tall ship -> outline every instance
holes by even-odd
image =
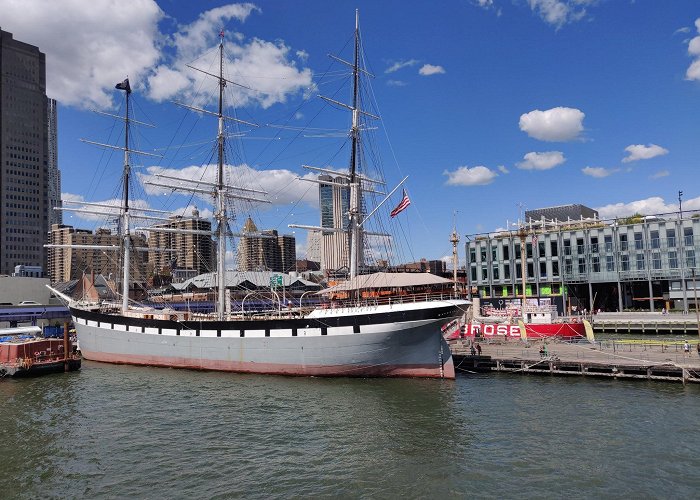
[[[120,249],[123,268],[121,302],[73,300],[67,297],[83,357],[88,360],[113,363],[249,373],[312,376],[408,377],[454,378],[455,372],[450,350],[442,334],[443,326],[462,316],[468,303],[443,287],[441,294],[430,294],[435,284],[420,276],[363,274],[364,223],[374,212],[366,213],[363,190],[369,180],[357,169],[362,113],[359,103],[360,61],[359,17],[356,12],[353,62],[341,61],[351,68],[353,80],[353,103],[341,106],[352,111],[352,124],[349,135],[352,145],[348,172],[343,174],[349,188],[348,222],[343,234],[347,234],[349,253],[349,280],[324,291],[326,300],[308,309],[279,307],[253,315],[232,311],[227,296],[225,262],[228,239],[233,236],[229,226],[230,204],[242,199],[263,203],[266,192],[227,183],[225,175],[224,145],[226,140],[224,106],[224,88],[230,81],[224,78],[224,36],[220,33],[218,74],[206,73],[218,79],[218,112],[196,111],[217,115],[217,179],[210,184],[192,180],[191,192],[210,192],[216,229],[211,233],[217,243],[217,269],[214,273],[216,296],[214,313],[200,313],[155,308],[129,303],[130,253],[136,251],[130,234],[131,220],[138,209],[129,206],[130,149],[129,144],[129,101],[131,90],[128,79],[116,87],[126,93],[124,161],[123,174],[124,194],[119,213]],[[173,188],[187,190],[186,179],[170,179]]]

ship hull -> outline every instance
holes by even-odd
[[[583,322],[564,322],[560,323],[524,324],[527,339],[556,338],[571,340],[581,338],[586,338],[585,326]],[[517,324],[469,323],[464,326],[463,333],[458,330],[448,337],[450,339],[457,339],[461,336],[466,338],[481,337],[491,338],[496,337],[522,338],[521,327]]]
[[[458,304],[444,302],[427,309],[414,306],[368,307],[357,310],[319,311],[314,317],[283,319],[206,322],[185,321],[179,322],[125,317],[71,309],[82,354],[85,359],[113,363],[249,373],[306,376],[407,377],[454,378],[454,367],[450,350],[441,334],[441,326],[463,313]]]

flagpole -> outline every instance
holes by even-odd
[[[358,227],[362,227],[363,224],[389,199],[394,192],[396,192],[399,187],[401,187],[408,178],[406,175],[399,183],[385,198],[385,199],[376,206],[358,225]]]

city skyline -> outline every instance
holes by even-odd
[[[137,118],[160,127],[153,132],[145,129],[139,148],[153,153],[166,146],[182,115],[168,101],[189,98],[202,106],[210,103],[187,63],[206,69],[223,27],[235,79],[261,93],[236,93],[238,118],[264,125],[241,139],[240,156],[230,162],[241,177],[251,177],[271,195],[272,207],[254,209],[259,226],[292,234],[287,224],[319,224],[317,186],[295,180],[297,176],[312,176],[300,166],[322,160],[322,167],[346,168],[346,155],[335,156],[348,118],[337,110],[336,120],[322,122],[325,137],[305,138],[304,146],[288,146],[279,124],[309,133],[314,110],[304,107],[316,95],[337,87],[318,85],[331,62],[327,53],[348,57],[345,45],[352,36],[355,8],[359,8],[364,55],[374,76],[371,90],[381,110],[380,134],[390,138],[382,151],[390,190],[406,174],[411,206],[397,217],[398,233],[413,247],[401,254],[404,261],[451,257],[450,234],[454,225],[460,235],[494,231],[519,218],[520,210],[579,203],[596,209],[602,218],[677,211],[681,190],[684,210],[700,210],[700,194],[691,182],[697,154],[693,117],[700,111],[700,9],[691,1],[678,1],[667,7],[651,2],[603,1],[521,1],[477,0],[427,8],[416,2],[307,2],[291,5],[266,0],[252,4],[212,3],[207,8],[147,0],[114,5],[102,1],[39,7],[39,2],[0,1],[3,13],[1,28],[46,53],[48,97],[58,99],[59,162],[64,200],[104,201],[116,199],[114,188],[121,173],[118,160],[108,163],[107,154],[78,142],[81,137],[102,142],[120,133],[91,109],[117,113],[123,96],[113,88],[128,75],[134,89]],[[207,152],[194,148],[189,163],[161,163],[172,175],[200,176]],[[176,211],[202,204],[172,197],[165,209]],[[71,216],[64,223],[93,230],[97,221]],[[304,258],[306,236],[296,232],[298,257]],[[141,192],[135,203],[160,209]],[[136,174],[146,174],[155,164],[141,161]],[[335,98],[346,103],[350,95],[340,92]],[[196,143],[207,135],[190,136],[188,143]],[[203,127],[213,137],[213,122]],[[400,190],[387,205],[399,202]],[[240,213],[239,224],[251,213]],[[335,125],[335,138],[326,130]]]

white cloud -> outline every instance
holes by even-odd
[[[393,63],[390,67],[385,70],[385,73],[392,73],[397,71],[405,67],[409,67],[414,66],[420,62],[415,59],[411,59],[404,61],[397,61]]]
[[[389,86],[393,86],[400,87],[405,86],[408,84],[406,82],[399,80],[389,79],[391,80],[387,80],[386,84]]]
[[[686,71],[686,79],[700,81],[700,35],[698,35],[691,39],[688,44],[688,55],[693,58],[693,61]],[[700,33],[700,17],[695,22],[696,30]]]
[[[297,174],[289,170],[256,170],[244,164],[235,166],[225,165],[225,175],[229,184],[251,186],[251,188],[266,191],[267,195],[253,195],[253,197],[267,199],[273,205],[286,205],[301,200],[312,206],[318,206],[318,192],[315,184],[299,180]],[[154,174],[160,174],[172,177],[210,182],[216,182],[216,165],[211,165],[185,167],[181,169],[165,169],[158,167],[146,167],[146,172],[137,174],[147,194],[152,195],[161,195],[171,193],[171,189],[145,184],[145,182],[151,180],[162,184],[177,185],[177,181],[158,179]],[[254,204],[263,209],[271,206],[266,204]],[[207,195],[201,195],[202,199],[210,202],[211,198]],[[305,178],[316,178],[316,174],[306,174]],[[191,183],[182,183],[183,186],[191,186]]]
[[[419,70],[419,74],[423,76],[429,76],[437,74],[443,74],[447,71],[441,66],[437,65],[425,64]]]
[[[656,179],[666,177],[670,175],[670,172],[667,170],[662,170],[650,176],[651,179]]]
[[[46,54],[47,72],[47,94],[65,105],[101,109],[113,107],[114,85],[128,76],[133,88],[158,101],[180,96],[199,105],[205,104],[213,94],[207,92],[217,84],[209,78],[199,101],[191,100],[204,76],[186,67],[187,63],[207,69],[217,53],[211,49],[218,45],[218,32],[231,21],[244,22],[251,13],[260,11],[257,7],[248,3],[224,5],[204,12],[192,24],[180,26],[172,36],[159,32],[158,23],[166,16],[154,0],[131,0],[124,2],[109,0],[64,0],[57,2],[2,0],[2,28],[13,33],[15,38],[35,45]],[[270,42],[253,38],[247,40],[242,33],[226,33],[225,49],[229,78],[253,88],[256,92],[228,89],[235,94],[237,105],[257,104],[267,107],[310,85],[311,69],[297,67],[297,61],[303,64],[308,56],[304,51],[293,51],[281,41]]]
[[[544,21],[549,24],[554,26],[558,29],[568,23],[578,21],[586,17],[587,13],[586,8],[599,2],[596,0],[527,0],[531,10],[537,12]]]
[[[601,167],[588,167],[590,166],[582,168],[581,170],[585,175],[597,178],[602,178],[607,177],[620,170],[617,169],[608,169]]]
[[[164,15],[154,0],[131,0],[127,2],[115,2],[111,0],[63,0],[59,2],[3,0],[1,22],[3,30],[12,32],[15,38],[39,47],[46,55],[47,77],[47,95],[58,100],[62,104],[83,107],[109,108],[112,104],[115,83],[123,81],[128,74],[133,87],[138,88],[139,83],[160,60],[158,23]]]
[[[618,217],[626,217],[638,213],[643,215],[664,214],[678,212],[678,203],[674,200],[667,204],[663,198],[658,196],[626,203],[619,203],[611,204],[596,208],[601,218],[608,219]],[[700,210],[700,197],[682,201],[684,210]]]
[[[480,7],[485,8],[489,8],[494,5],[493,4],[493,0],[474,0],[475,4]]]
[[[509,172],[509,170],[503,165],[501,165],[496,168],[500,171],[500,172],[504,174],[508,174]]]
[[[665,155],[669,153],[668,150],[660,146],[653,144],[646,145],[631,145],[625,148],[625,150],[629,155],[621,160],[625,163],[634,161],[650,159],[659,156]]]
[[[555,142],[564,142],[576,139],[583,130],[583,121],[585,114],[576,108],[560,107],[556,107],[545,111],[535,110],[521,115],[519,122],[520,129],[525,132],[531,137],[544,141]]]
[[[215,80],[190,69],[187,64],[200,68],[217,67],[218,51],[212,50],[219,44],[218,33],[221,26],[232,20],[245,21],[250,14],[260,10],[252,4],[230,4],[203,12],[196,21],[180,28],[169,40],[174,53],[169,55],[167,62],[157,67],[148,79],[149,97],[157,101],[179,97],[200,106],[216,101],[218,84]],[[239,34],[226,40],[224,46],[226,77],[254,90],[250,90],[237,86],[229,86],[227,91],[233,93],[233,100],[238,107],[257,104],[265,108],[279,102],[285,102],[288,95],[301,91],[312,85],[311,69],[299,67],[291,57],[294,53],[302,64],[309,55],[303,51],[294,52],[280,40],[272,42],[254,38],[248,40]]]
[[[462,166],[453,171],[444,171],[443,175],[449,176],[446,185],[459,186],[486,185],[491,183],[498,175],[496,172],[484,166],[477,166],[470,168],[466,166]]]
[[[551,151],[549,152],[531,152],[524,155],[524,161],[520,162],[516,164],[518,168],[526,170],[548,170],[564,163],[566,160],[562,152],[556,151]]]

